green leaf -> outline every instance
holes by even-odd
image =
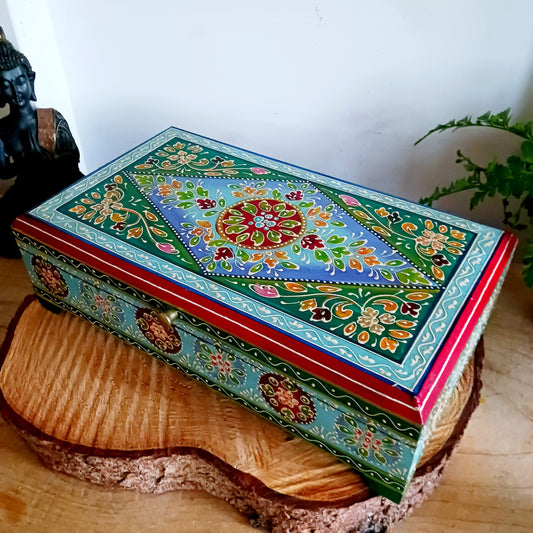
[[[259,209],[260,209],[265,212],[270,212],[271,210],[271,204],[265,200],[262,200],[259,204]],[[277,204],[274,206],[274,210],[276,210],[276,207],[284,204]]]
[[[293,228],[300,225],[300,222],[290,219],[286,220],[284,220],[280,222],[279,226],[285,228]]]
[[[394,281],[394,276],[390,271],[383,269],[379,271],[383,277],[389,281]]]
[[[340,221],[335,220],[330,222],[331,225],[337,227],[346,227],[346,224]]]
[[[214,210],[210,210],[203,213],[204,217],[209,217],[214,215],[218,213],[218,211]]]
[[[345,255],[349,255],[352,253],[345,247],[336,247],[331,249],[331,251],[335,257],[340,258],[341,258]]]
[[[281,233],[290,237],[297,237],[298,235],[297,233],[291,230],[285,229],[280,229],[280,231]]]
[[[529,140],[527,140],[522,143],[521,148],[522,159],[528,163],[533,163],[533,142]]]
[[[403,284],[429,284],[429,281],[419,273],[419,272],[412,268],[407,268],[399,272],[398,271],[396,275],[399,281]]]
[[[282,261],[281,264],[284,268],[291,269],[299,269],[299,265],[296,264],[288,261]]]
[[[478,204],[484,200],[487,195],[487,191],[476,191],[472,197],[470,201],[470,208],[471,210],[475,208]]]
[[[346,237],[344,236],[333,235],[327,239],[327,242],[333,244],[339,244],[343,243],[346,239]]]
[[[252,215],[256,215],[257,213],[257,207],[253,204],[249,203],[245,203],[241,208],[242,210]]]
[[[353,430],[350,429],[340,425],[336,427],[338,428],[337,429],[342,432],[346,434],[351,435],[353,431]]]
[[[263,244],[264,240],[264,234],[259,231],[255,230],[252,234],[251,239],[255,244],[257,246]]]
[[[263,269],[263,264],[261,263],[259,263],[255,265],[249,270],[249,274],[255,274],[257,273]]]
[[[282,209],[284,210],[279,210],[278,215],[279,213],[279,217],[285,218],[289,218],[295,215],[297,211],[293,210],[286,210]],[[278,205],[274,206],[274,209],[275,211],[278,206],[277,206]]]
[[[190,241],[190,246],[196,246],[200,241],[200,237],[198,236],[193,236]]]
[[[238,249],[236,253],[237,257],[240,259],[244,262],[246,262],[250,259],[250,255],[242,249]]]
[[[230,225],[232,226],[228,226],[225,230],[227,234],[239,234],[246,231],[248,228],[248,226],[242,225]]]
[[[386,463],[386,458],[378,452],[376,450],[374,453],[375,458],[381,463],[384,464]]]
[[[180,200],[184,200],[191,199],[195,196],[194,195],[193,191],[185,191],[181,192],[177,192],[176,194],[176,197]]]
[[[187,209],[193,206],[195,204],[191,202],[180,202],[177,206],[183,209]]]
[[[267,237],[268,239],[276,244],[279,244],[281,241],[281,234],[278,232],[273,230],[269,230],[267,233]]]
[[[398,259],[393,259],[395,260],[390,260],[385,263],[388,266],[395,267],[402,266],[406,262]]]
[[[314,255],[317,260],[325,263],[329,263],[331,262],[329,257],[327,253],[322,250],[318,249],[317,249],[315,250],[314,251]]]
[[[206,267],[207,270],[210,271],[214,271],[216,268],[216,263],[214,262],[210,262]]]
[[[345,266],[344,262],[340,259],[334,259],[334,265],[340,270],[344,271],[346,267]]]

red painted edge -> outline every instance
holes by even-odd
[[[437,400],[440,393],[465,347],[477,323],[505,269],[509,263],[518,241],[515,235],[505,232],[493,256],[488,264],[482,277],[476,286],[433,366],[426,377],[417,398],[420,408],[422,420],[426,420]]]
[[[421,425],[427,417],[469,336],[483,307],[477,307],[478,311],[470,314],[467,328],[462,332],[459,345],[447,342],[447,360],[441,363],[441,355],[428,376],[429,381],[416,396],[393,386],[331,356],[324,363],[324,352],[283,333],[272,330],[259,322],[212,300],[202,296],[112,254],[82,241],[76,237],[36,219],[23,215],[16,219],[13,225],[14,229],[42,243],[111,277],[138,289],[172,306],[182,309],[188,313],[277,357],[396,415]],[[472,307],[478,290],[482,288],[489,269],[487,269],[468,305]],[[489,267],[504,257],[501,243]],[[452,332],[451,339],[459,333],[459,322]]]

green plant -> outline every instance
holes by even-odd
[[[458,150],[456,163],[462,164],[468,175],[452,182],[448,187],[436,188],[429,197],[420,199],[420,203],[430,206],[438,199],[451,194],[472,189],[475,191],[470,200],[470,210],[474,208],[488,197],[501,197],[503,209],[503,223],[512,230],[523,230],[533,225],[533,121],[511,123],[510,108],[502,112],[495,114],[488,112],[473,120],[470,116],[439,125],[431,130],[414,144],[417,145],[433,133],[475,126],[494,128],[513,134],[523,139],[519,155],[510,155],[504,164],[494,158],[484,167],[477,164]],[[527,286],[533,287],[533,236],[528,239],[524,252],[523,261],[524,266],[523,277]]]

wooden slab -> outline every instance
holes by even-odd
[[[11,422],[48,466],[96,483],[158,493],[179,488],[199,488],[226,500],[259,524],[274,531],[304,531],[310,528],[339,531],[379,529],[400,519],[432,490],[477,401],[482,347],[478,349],[478,365],[471,364],[465,372],[443,419],[436,428],[422,466],[404,502],[398,506],[378,497],[371,497],[362,479],[353,471],[329,455],[287,433],[217,393],[70,314],[55,315],[42,309],[37,302],[28,303],[21,310],[4,344],[4,361],[0,374],[3,416]]]

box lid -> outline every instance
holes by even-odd
[[[19,219],[13,224],[16,230],[29,235],[93,267],[204,320],[386,410],[418,424],[425,422],[473,331],[512,254],[516,239],[508,233],[268,158],[175,128],[169,129],[83,179]]]

